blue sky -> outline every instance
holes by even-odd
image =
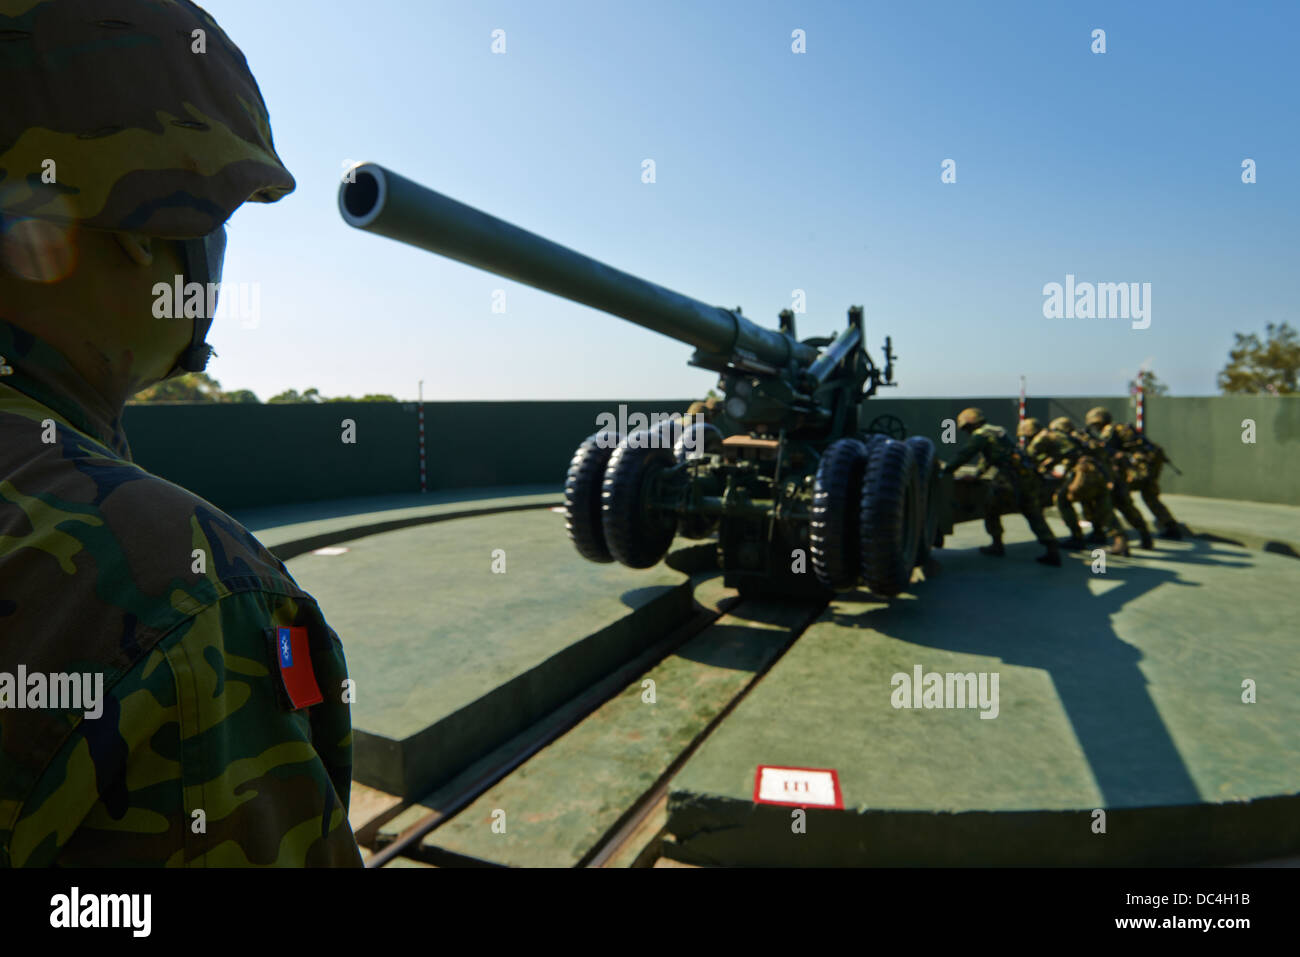
[[[771,325],[798,288],[808,297],[800,335],[824,335],[842,326],[848,305],[865,305],[870,349],[893,336],[899,396],[1013,395],[1023,374],[1035,394],[1115,394],[1146,361],[1177,395],[1212,394],[1235,332],[1300,318],[1295,287],[1300,216],[1300,71],[1295,50],[1300,4],[1069,3],[442,2],[403,0],[209,0],[205,5],[247,55],[270,108],[277,146],[299,189],[276,206],[245,205],[232,220],[225,280],[261,284],[260,316],[254,328],[219,318],[209,338],[220,354],[208,370],[227,388],[251,388],[264,399],[285,388],[317,387],[327,395],[378,392],[437,400],[545,398],[652,399],[704,394],[716,377],[686,365],[690,347],[589,309],[345,226],[335,195],[345,160],[378,162],[434,189],[632,273]],[[1151,326],[1136,331],[1125,319],[1045,319],[1043,286],[1076,281],[1151,283]],[[1257,162],[1257,183],[1241,183],[1242,159]],[[505,30],[506,54],[491,53],[492,30]],[[506,289],[506,314],[492,313],[492,291]],[[956,183],[940,182],[943,160],[956,161]],[[793,30],[805,30],[807,53],[791,52]],[[642,183],[642,160],[656,161],[656,183]],[[1105,29],[1106,53],[1090,52],[1096,28]]]

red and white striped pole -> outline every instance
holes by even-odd
[[[419,380],[418,426],[419,460],[420,478],[420,490],[422,494],[427,492],[426,466],[425,435],[423,400],[422,390],[424,381]]]
[[[1020,389],[1018,419],[1018,424],[1023,423],[1025,419],[1026,403],[1026,381],[1024,376],[1020,376]],[[1025,436],[1019,436],[1019,444],[1023,447],[1025,443]]]
[[[1139,380],[1136,390],[1136,428],[1139,433],[1144,432],[1144,389]]]

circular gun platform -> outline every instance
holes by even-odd
[[[1039,550],[1018,516],[1006,518],[1008,554],[999,560],[977,553],[987,539],[980,524],[961,524],[940,553],[941,573],[887,604],[858,593],[835,601],[676,776],[670,802],[668,856],[697,864],[1064,865],[1155,865],[1234,863],[1286,856],[1300,850],[1300,639],[1296,616],[1300,566],[1279,541],[1269,552],[1199,537],[1158,543],[1155,551],[1097,562],[1091,553],[1075,553],[1060,570],[1035,563]],[[754,802],[758,765],[835,770],[843,808],[808,806],[804,831],[792,830],[792,807]],[[1208,508],[1247,530],[1253,525],[1245,502]],[[1280,506],[1259,506],[1275,522]],[[1255,536],[1278,535],[1272,521]],[[1288,510],[1293,529],[1300,509]]]
[[[1068,555],[1061,569],[1040,566],[1022,519],[1007,517],[1007,557],[987,559],[975,549],[986,540],[979,523],[961,524],[938,555],[942,571],[886,603],[862,592],[842,596],[725,695],[737,695],[684,764],[640,767],[631,758],[673,710],[699,711],[699,684],[659,680],[657,712],[630,705],[598,727],[579,724],[520,770],[567,762],[565,740],[581,733],[627,764],[578,769],[590,786],[628,796],[669,778],[664,855],[683,863],[733,865],[1149,865],[1242,863],[1300,853],[1300,639],[1296,626],[1300,509],[1169,497],[1172,508],[1194,528],[1227,530],[1107,560],[1103,571],[1090,552]],[[528,510],[458,518],[472,503],[451,506],[444,520],[346,541],[342,525],[326,537],[345,554],[301,554],[288,565],[341,635],[357,685],[357,779],[414,800],[651,644],[690,612],[692,579],[664,565],[645,572],[587,563],[572,551],[552,500],[538,497]],[[511,800],[512,821],[565,829],[566,855],[582,857],[581,824],[597,794],[515,786],[506,777],[490,804]],[[840,807],[756,800],[759,766],[834,771]],[[443,841],[453,852],[490,860],[490,824],[454,817]],[[747,632],[732,620],[724,658],[693,652],[692,667],[732,670]],[[518,851],[497,863],[543,863],[545,856]],[[506,572],[493,572],[493,549],[505,549]],[[575,743],[570,749],[590,763],[597,747]],[[708,631],[691,647],[711,648]]]

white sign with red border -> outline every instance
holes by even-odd
[[[754,803],[802,807],[814,806],[840,809],[844,807],[837,772],[832,769],[800,768],[770,766],[758,766],[755,779]]]

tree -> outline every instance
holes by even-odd
[[[367,394],[359,399],[351,396],[323,397],[316,388],[310,388],[300,394],[291,388],[269,399],[267,403],[327,403],[350,402],[399,402],[394,396],[386,394]]]
[[[261,402],[253,391],[245,389],[228,392],[223,394],[221,401],[229,403],[245,403],[258,404]]]
[[[1235,333],[1235,347],[1229,352],[1229,360],[1217,378],[1218,387],[1225,393],[1252,394],[1297,394],[1300,389],[1300,335],[1286,321],[1279,325],[1272,323],[1266,324],[1266,339],[1262,342],[1256,334]]]
[[[268,404],[273,403],[277,404],[286,403],[318,403],[324,401],[316,388],[310,388],[300,394],[294,389],[289,389],[267,400]]]
[[[1142,368],[1129,384],[1130,394],[1135,394],[1140,386],[1146,396],[1161,395],[1168,395],[1168,387],[1158,379],[1154,371],[1148,368]]]
[[[223,400],[223,394],[219,382],[204,373],[191,373],[161,381],[137,393],[131,401],[135,403],[180,402],[219,402]]]

